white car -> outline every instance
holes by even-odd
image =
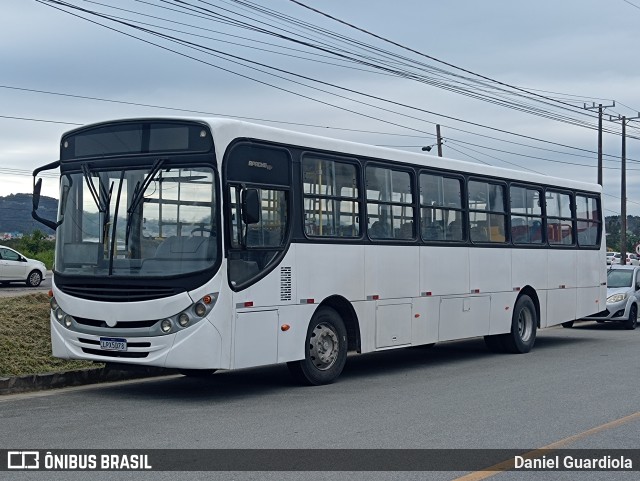
[[[595,320],[598,322],[615,321],[622,322],[625,328],[630,330],[635,329],[637,325],[638,309],[640,302],[640,267],[636,266],[619,266],[613,265],[607,272],[607,291],[606,310],[600,312],[584,318],[586,320]]]
[[[614,259],[616,252],[606,252],[606,263],[607,265],[611,265],[614,263]]]
[[[31,287],[37,287],[46,277],[46,265],[40,261],[28,258],[17,251],[8,247],[0,246],[0,283],[5,284],[12,282],[24,282]]]
[[[626,265],[640,265],[640,260],[636,254],[626,252]],[[620,265],[621,263],[621,254],[619,253],[615,253],[614,258],[612,262],[612,265]]]

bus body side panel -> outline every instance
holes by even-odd
[[[512,259],[511,254],[513,250],[507,246],[503,247],[489,248],[474,247],[469,249],[469,258],[470,268],[469,272],[470,284],[470,292],[481,294],[512,291],[511,272]]]
[[[439,310],[440,300],[440,296],[423,296],[413,300],[412,344],[415,345],[434,343],[439,340],[439,326],[440,314]]]
[[[370,248],[363,245],[348,245],[299,243],[292,246],[296,251],[296,260],[299,267],[299,274],[294,278],[297,285],[298,298],[294,302],[300,303],[302,299],[313,299],[317,304],[331,295],[340,295],[350,301],[361,300],[365,299],[365,249]]]
[[[540,312],[540,327],[545,327],[547,324],[547,308],[546,297],[548,282],[548,249],[535,249],[519,248],[512,250],[512,290],[521,289],[528,285],[533,288],[538,296]],[[499,333],[492,329],[492,333]],[[502,332],[508,332],[507,329]]]
[[[601,286],[601,282],[607,282],[602,280],[603,275],[606,276],[606,268],[603,261],[605,257],[604,253],[599,250],[585,250],[578,253],[579,261],[577,265],[577,276],[578,286],[576,318],[578,319],[598,312],[604,309],[606,305],[606,286]]]
[[[420,284],[419,295],[427,296],[454,295],[466,294],[470,293],[469,280],[469,249],[465,247],[449,247],[425,246],[420,248]]]
[[[365,251],[365,271],[364,275],[365,295],[369,300],[373,296],[378,296],[380,300],[387,299],[414,298],[419,296],[419,246],[400,247],[396,246],[374,245],[367,245]]]
[[[548,252],[548,274],[549,272],[547,301],[548,319],[547,326],[551,326],[564,322],[576,319],[577,287],[577,263],[578,257],[576,249],[550,249]]]

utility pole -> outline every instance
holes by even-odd
[[[444,156],[442,154],[442,139],[440,129],[440,125],[436,123],[436,136],[438,151],[438,156],[440,157]]]
[[[441,135],[440,129],[440,125],[436,123],[436,142],[437,143],[422,147],[422,151],[427,151],[427,152],[431,151],[432,147],[435,145],[437,145],[438,152],[438,156],[441,157],[443,156],[442,151],[442,145],[444,142]]]
[[[598,146],[598,163],[597,182],[601,187],[603,184],[603,161],[602,157],[603,152],[602,141],[602,131],[603,109],[612,107],[611,108],[615,107],[615,101],[612,101],[612,104],[604,106],[602,104],[598,104]],[[594,102],[591,107],[586,104],[583,105],[586,110],[596,109],[596,106]]]
[[[626,236],[627,226],[626,203],[627,202],[626,195],[626,125],[628,121],[640,119],[640,113],[635,117],[618,116],[618,118],[609,117],[611,121],[621,121],[622,131],[621,164],[621,229],[620,244],[621,264],[626,265]]]

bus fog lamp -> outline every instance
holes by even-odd
[[[178,318],[178,322],[181,327],[185,327],[188,325],[189,321],[189,317],[186,313],[182,313]]]
[[[196,303],[194,310],[197,316],[198,315],[200,317],[204,317],[204,316],[206,313],[206,307],[204,304],[200,303],[198,303],[197,305]]]
[[[161,330],[165,333],[167,333],[171,331],[172,325],[171,321],[168,319],[164,319],[161,323]]]

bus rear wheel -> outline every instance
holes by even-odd
[[[511,333],[505,335],[503,339],[504,346],[507,352],[516,353],[516,354],[529,352],[535,343],[537,326],[537,314],[535,305],[531,298],[526,295],[522,295],[517,301],[515,305],[512,317]]]
[[[307,331],[305,347],[305,358],[301,360],[287,363],[288,368],[296,381],[308,385],[320,385],[332,383],[341,373],[346,362],[348,344],[347,339],[347,331],[339,314],[333,309],[329,307],[321,307],[313,316]]]

